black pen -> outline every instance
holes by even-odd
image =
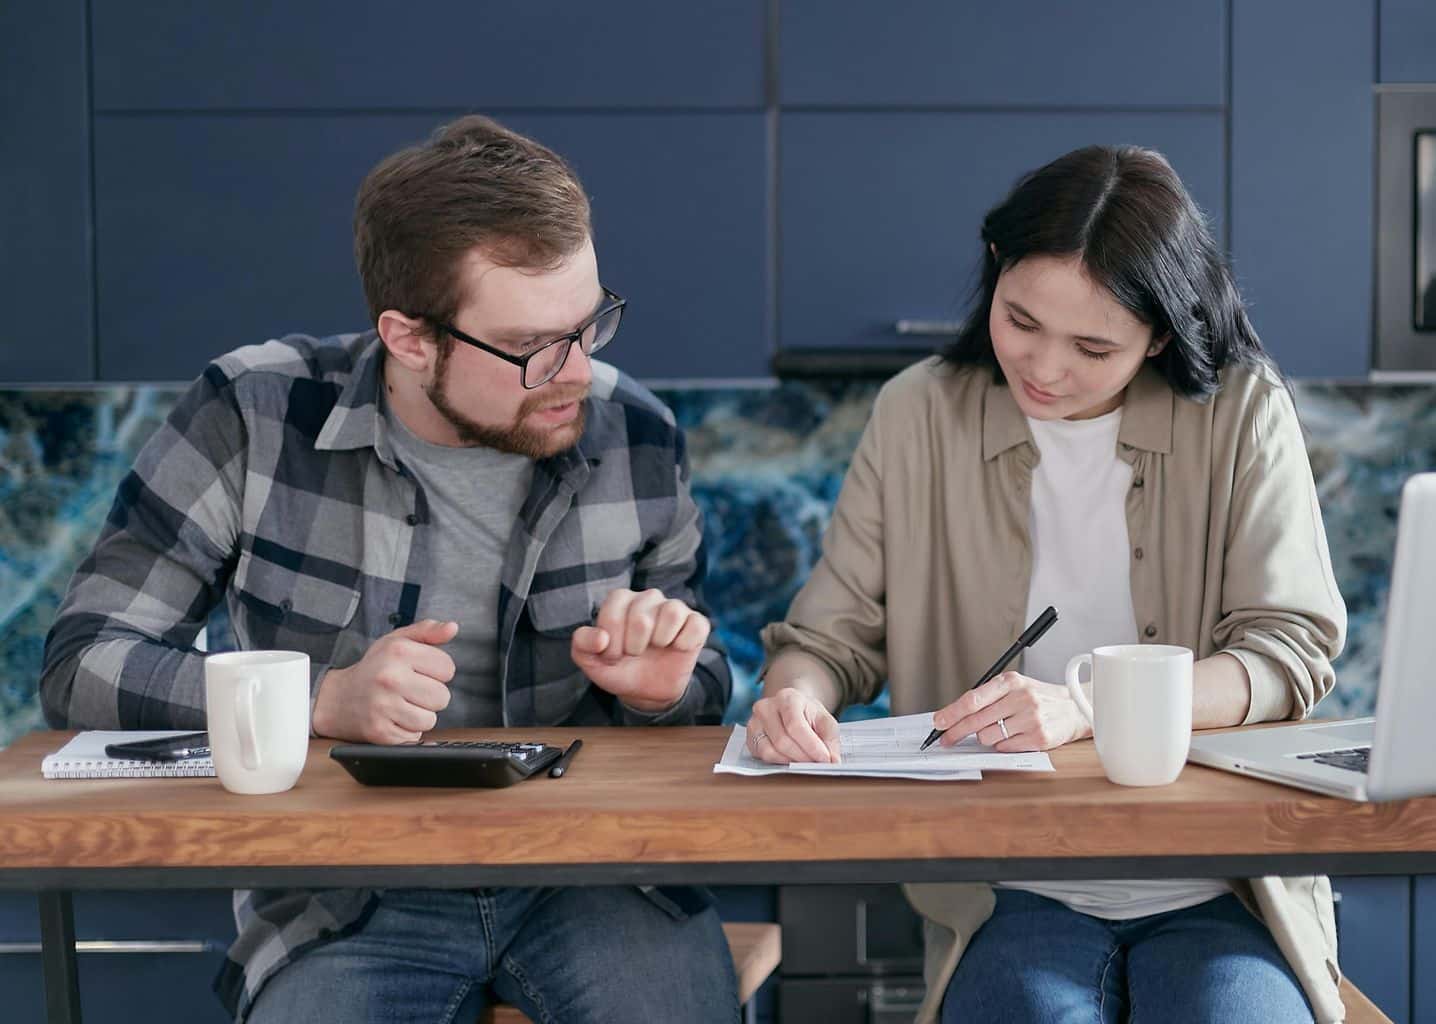
[[[571,763],[575,755],[582,746],[582,739],[574,739],[550,770],[548,775],[553,778],[562,777]]]
[[[1057,621],[1058,616],[1054,607],[1048,606],[1023,632],[1015,642],[1009,647],[974,685],[974,689],[984,684],[1002,672],[1010,661],[1020,653],[1023,649],[1032,645]],[[925,750],[940,737],[946,730],[934,728],[923,742],[919,750]]]

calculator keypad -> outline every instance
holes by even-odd
[[[530,762],[539,756],[545,748],[542,743],[503,742],[497,741],[428,741],[421,746],[451,749],[479,749],[500,752],[525,762]]]

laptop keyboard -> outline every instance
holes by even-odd
[[[1312,760],[1316,763],[1342,769],[1363,773],[1368,771],[1370,747],[1358,747],[1347,749],[1299,755],[1299,759]]]

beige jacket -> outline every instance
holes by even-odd
[[[786,647],[799,647],[827,665],[846,704],[871,701],[887,681],[895,715],[933,710],[957,698],[1023,627],[1032,564],[1028,532],[1031,479],[1039,454],[1009,390],[985,370],[948,368],[933,358],[908,369],[883,386],[845,479],[819,562],[782,623],[767,626],[762,635],[769,660]],[[1177,397],[1157,372],[1145,367],[1127,390],[1117,453],[1134,468],[1126,510],[1131,547],[1131,589],[1141,640],[1186,645],[1201,659],[1223,651],[1241,659],[1251,679],[1250,722],[1304,717],[1334,684],[1331,660],[1343,646],[1347,615],[1334,579],[1309,462],[1291,398],[1274,375],[1238,368],[1224,371],[1221,392],[1205,404]],[[1271,930],[1322,1023],[1343,1020],[1330,887],[1326,878],[1267,878],[1234,881],[1234,890]],[[993,893],[986,884],[909,885],[908,897],[926,920],[927,1000],[917,1020],[932,1021],[966,942],[992,911]]]

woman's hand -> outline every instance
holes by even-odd
[[[939,743],[949,746],[975,732],[980,742],[1004,753],[1050,749],[1090,735],[1091,730],[1065,686],[1042,682],[1010,670],[972,690],[934,714],[934,728],[946,730]]]
[[[785,687],[755,702],[747,727],[747,748],[754,757],[771,763],[810,762],[838,762],[840,758],[840,741],[837,721],[822,702],[798,689]]]

